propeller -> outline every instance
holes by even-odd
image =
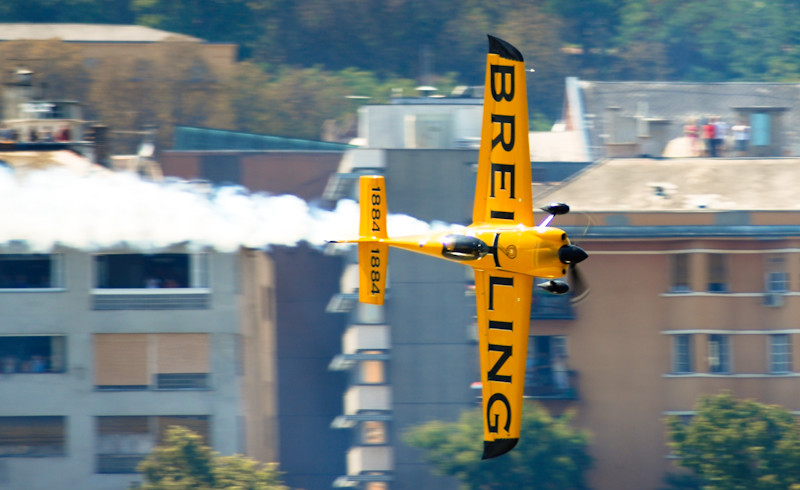
[[[590,291],[588,284],[585,280],[583,275],[577,267],[573,264],[568,267],[568,281],[571,286],[570,290],[572,294],[570,300],[573,305],[583,301],[588,295]]]
[[[577,267],[577,264],[588,258],[588,254],[581,248],[576,245],[570,244],[561,247],[558,251],[559,260],[563,263],[568,266],[568,283],[553,280],[537,285],[542,289],[555,294],[564,294],[571,291],[571,300],[572,304],[576,304],[586,298],[590,290],[587,283]],[[561,215],[569,213],[570,209],[567,204],[554,202],[540,208],[550,215],[539,225],[542,228],[546,227],[556,215]],[[588,223],[587,228],[584,232],[584,235],[588,229]]]

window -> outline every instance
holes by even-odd
[[[728,335],[714,334],[710,334],[708,340],[708,357],[709,371],[712,373],[730,373],[730,339]]]
[[[0,254],[0,289],[41,289],[61,287],[59,270],[57,266],[59,256],[44,254]]]
[[[92,310],[187,310],[206,309],[210,307],[210,293],[208,289],[207,254],[174,254],[118,254],[96,255],[95,260],[95,288],[92,292],[91,305]]]
[[[567,336],[530,336],[529,341],[525,385],[525,394],[532,397],[571,398],[575,396],[574,386],[570,379],[572,373],[568,367]]]
[[[751,142],[753,146],[770,146],[770,114],[766,113],[753,113],[750,115],[751,137]]]
[[[0,457],[31,457],[54,456],[64,456],[66,444],[65,416],[10,416],[8,417],[0,417]]]
[[[671,281],[670,292],[677,293],[688,292],[690,291],[689,276],[689,254],[675,254],[671,256]]]
[[[769,293],[781,293],[789,291],[789,276],[786,270],[785,261],[784,257],[777,257],[773,256],[767,258],[766,271],[766,291]]]
[[[676,374],[688,374],[693,372],[692,347],[692,336],[688,334],[673,335],[672,372]]]
[[[99,255],[95,256],[96,272],[96,288],[101,289],[152,289],[167,288],[171,289],[186,288],[207,288],[207,275],[206,256],[202,254],[189,254],[171,253],[169,254],[115,254]]]
[[[783,374],[792,372],[791,343],[789,334],[775,334],[770,336],[769,341],[769,369],[771,374]]]
[[[0,336],[0,373],[6,374],[19,373],[60,373],[65,371],[65,336]]]
[[[728,272],[727,255],[721,254],[708,254],[708,286],[707,290],[710,292],[728,292]]]
[[[205,439],[207,445],[209,430],[209,418],[205,416],[102,416],[96,418],[97,445],[96,454],[97,473],[136,473],[136,467],[152,450],[155,446],[163,442],[168,428],[176,425],[185,427],[199,434]]]
[[[209,357],[208,334],[94,334],[94,372],[96,388],[102,390],[134,390],[157,389],[167,390],[190,389],[208,389],[209,373]]]
[[[560,295],[547,292],[538,287],[533,289],[530,318],[538,320],[547,319],[570,320],[575,319],[575,312],[573,308],[573,294],[567,294]],[[535,284],[539,284],[549,279],[537,278],[534,279]]]
[[[383,384],[387,383],[385,369],[385,362],[382,360],[360,360],[358,366],[359,384]],[[363,351],[362,354],[385,354],[385,351]]]
[[[361,439],[360,443],[366,445],[384,445],[388,443],[386,421],[367,420],[360,423],[361,435]]]

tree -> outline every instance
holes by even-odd
[[[167,430],[165,444],[156,448],[138,467],[144,478],[144,483],[137,488],[144,490],[217,489],[266,490],[289,490],[281,483],[277,463],[263,465],[242,455],[220,456],[203,443],[201,436],[184,427],[172,426]]]
[[[667,419],[669,443],[678,459],[678,464],[694,472],[707,489],[750,489],[755,490],[800,489],[800,432],[794,415],[787,410],[778,406],[765,405],[751,400],[736,399],[729,392],[717,395],[701,397],[695,407],[695,415],[689,423],[685,425],[676,415]]]
[[[537,404],[526,404],[522,414],[520,442],[517,447],[506,455],[481,462],[483,446],[483,433],[482,416],[480,410],[464,412],[458,422],[433,421],[412,428],[406,433],[405,440],[412,446],[423,450],[423,459],[434,467],[439,474],[453,476],[461,482],[464,489],[576,489],[586,488],[584,473],[591,467],[592,459],[587,450],[589,436],[584,432],[570,427],[571,414],[557,418],[550,416],[546,409]]]
[[[681,0],[628,0],[621,9],[618,43],[622,58],[648,64],[647,57],[664,57],[659,63],[671,68],[671,78],[704,81],[738,80],[745,81],[763,81],[774,80],[787,74],[782,71],[791,68],[780,61],[787,56],[784,46],[791,46],[790,31],[798,29],[776,0],[756,2],[749,0],[725,0],[713,3]],[[631,60],[638,50],[637,60]],[[727,12],[724,16],[718,15],[720,11]],[[644,44],[647,50],[639,49]]]

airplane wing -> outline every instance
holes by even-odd
[[[475,269],[475,279],[484,422],[484,447],[483,460],[499,456],[511,450],[519,440],[530,318],[530,311],[533,282],[533,276],[497,270],[483,270]]]
[[[489,36],[489,52],[487,61],[482,130],[478,162],[477,181],[472,223],[520,224],[533,227],[530,154],[529,148],[527,95],[523,57],[515,47],[500,39]]]

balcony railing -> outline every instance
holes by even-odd
[[[558,295],[542,292],[537,292],[533,294],[531,309],[531,319],[556,319],[571,320],[575,318],[571,302],[571,295],[567,294],[562,295]]]
[[[209,309],[211,296],[209,289],[199,288],[191,288],[151,289],[144,288],[140,289],[96,289],[92,291],[91,302],[91,310],[188,310]]]
[[[103,474],[119,474],[136,473],[136,467],[148,454],[96,454],[96,461],[97,467],[96,472]]]
[[[571,370],[561,373],[553,372],[550,368],[544,369],[537,373],[526,373],[525,387],[524,392],[525,397],[536,399],[550,399],[575,400],[579,398],[578,391],[578,375],[577,371]]]

